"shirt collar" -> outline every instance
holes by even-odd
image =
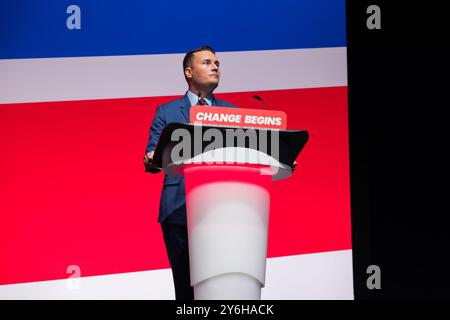
[[[196,105],[198,104],[198,100],[199,100],[198,96],[194,94],[194,93],[189,90],[187,91],[187,95],[191,104],[191,106]],[[212,105],[212,101],[214,98],[212,94],[209,94],[208,96],[203,99],[205,99],[208,106],[210,106]]]

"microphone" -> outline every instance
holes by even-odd
[[[259,96],[257,95],[253,95],[253,98],[262,102],[262,108],[265,109],[266,109],[266,104],[264,100]]]

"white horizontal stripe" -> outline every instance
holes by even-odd
[[[291,256],[268,259],[266,273],[266,281],[265,286],[262,291],[262,299],[267,300],[348,300],[354,299],[353,288],[353,277],[352,250],[344,250],[340,251],[336,251],[312,254]]]
[[[11,103],[80,100],[177,95],[184,94],[187,88],[182,71],[183,54],[159,55],[107,56],[98,57],[24,59],[0,59],[0,103]],[[347,86],[347,68],[346,47],[330,48],[257,51],[229,52],[218,53],[222,74],[221,83],[215,92],[237,92],[283,89]]]
[[[147,271],[78,278],[79,286],[74,285],[71,279],[33,282],[0,286],[0,300],[12,300],[21,299],[32,300],[85,299],[93,300],[102,299],[114,300],[119,299],[123,300],[128,299],[150,299],[173,300],[175,297],[173,286],[172,274],[170,269],[161,269],[159,270]]]
[[[262,290],[262,300],[289,300],[312,299],[322,300],[331,299],[353,299],[352,252],[351,250],[329,252],[267,259],[266,278],[266,286]],[[6,285],[0,286],[0,299],[4,300],[25,299],[35,300],[44,299],[150,299],[174,299],[172,275],[170,269],[158,270],[79,278],[80,282],[80,287],[70,287],[69,279]]]

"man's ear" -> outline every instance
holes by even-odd
[[[185,67],[184,73],[186,78],[192,78],[192,69],[191,67],[187,67],[186,69]]]

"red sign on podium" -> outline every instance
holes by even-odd
[[[287,128],[287,118],[286,113],[282,111],[241,108],[220,107],[206,106],[193,106],[190,110],[190,123],[200,123],[204,124],[230,126],[253,127],[261,128],[278,129],[282,130]]]

